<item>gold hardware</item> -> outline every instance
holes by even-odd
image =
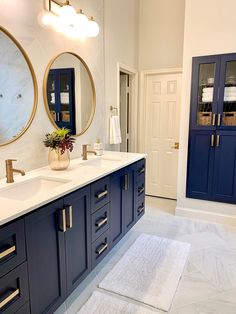
[[[100,255],[108,248],[108,244],[106,243],[102,244],[102,245],[101,249],[96,250],[96,254]]]
[[[23,170],[21,170],[13,168],[13,162],[18,160],[14,159],[7,159],[6,161],[5,159],[6,169],[6,173],[7,181],[5,182],[9,183],[13,183],[14,181],[13,174],[14,172],[19,173],[23,176],[25,175],[25,171]]]
[[[175,142],[174,144],[175,145],[170,148],[174,149],[178,150],[179,148],[179,142]]]
[[[214,113],[212,117],[212,126],[215,126],[216,120],[216,114]]]
[[[219,147],[220,145],[220,135],[217,135],[216,138],[216,147]]]
[[[95,223],[95,226],[99,228],[101,227],[108,222],[108,218],[107,217],[105,218],[100,221]]]
[[[138,189],[138,193],[141,194],[145,191],[145,188],[143,187],[139,187]]]
[[[0,303],[0,309],[1,309],[11,301],[18,295],[20,294],[20,290],[18,289],[17,289],[2,301]]]
[[[88,153],[92,153],[92,154],[96,155],[98,154],[94,151],[90,150],[88,150],[88,146],[90,146],[90,144],[86,144],[82,145],[82,160],[87,160],[87,157]]]
[[[64,209],[61,210],[61,214],[60,218],[61,220],[60,227],[60,231],[65,232],[66,232],[66,210]]]
[[[217,122],[217,126],[220,126],[221,124],[221,114],[218,114]]]
[[[139,209],[137,210],[138,214],[141,214],[145,209],[145,207],[143,205],[137,208]]]
[[[144,167],[138,170],[139,175],[140,174],[144,173],[145,171],[145,167]]]
[[[70,229],[72,228],[73,222],[73,207],[71,206],[68,207],[69,211],[69,223],[67,224],[66,225],[67,228]]]
[[[7,256],[16,251],[16,246],[15,245],[6,250],[1,253],[0,254],[0,259],[2,259]]]
[[[211,136],[211,147],[214,147],[214,143],[215,137],[213,133]]]
[[[106,190],[96,195],[96,198],[99,199],[107,195],[108,193],[108,191]]]
[[[129,174],[125,174],[124,177],[124,188],[123,188],[126,192],[129,188]]]

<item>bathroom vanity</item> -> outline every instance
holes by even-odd
[[[1,204],[0,221],[0,313],[53,313],[68,296],[112,249],[135,223],[141,218],[145,211],[145,155],[137,154],[106,152],[104,156],[100,157],[91,156],[89,160],[84,162],[80,159],[72,160],[70,168],[66,171],[58,172],[53,171],[46,167],[27,173],[25,177],[15,177],[15,184],[8,185],[1,180],[0,185],[0,200]]]

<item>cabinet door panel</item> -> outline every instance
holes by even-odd
[[[218,201],[228,202],[232,202],[232,203],[236,202],[236,132],[228,131],[218,131],[216,137],[217,135],[217,140],[215,152],[215,161],[214,178],[214,182],[213,189],[214,199]]]
[[[138,165],[134,164],[124,169],[123,184],[123,203],[124,223],[124,231],[127,232],[135,223],[136,216],[135,209],[135,200],[136,192],[135,194],[136,180],[136,176],[137,166]],[[140,190],[139,194],[145,193],[144,192],[144,186],[142,186],[142,191]]]
[[[91,268],[91,241],[90,218],[90,187],[87,187],[75,192],[68,196],[64,198],[64,206],[69,210],[68,206],[72,206],[72,212],[70,213],[67,212],[67,225],[69,224],[69,220],[72,218],[71,222],[72,222],[71,226],[68,226],[65,234],[66,252],[67,283],[67,289],[69,293],[87,276]],[[69,217],[71,213],[72,217]]]
[[[212,139],[215,139],[214,132],[208,131],[196,131],[190,133],[189,144],[188,168],[187,183],[187,197],[197,198],[202,199],[211,199],[212,177],[213,173],[214,153],[214,142],[211,143]]]
[[[29,286],[31,305],[31,312],[35,314],[40,313],[51,313],[64,301],[66,293],[66,279],[65,254],[64,233],[59,230],[59,216],[63,207],[63,200],[58,200],[40,209],[26,217],[26,237],[29,280]]]

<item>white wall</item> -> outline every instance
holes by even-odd
[[[15,158],[19,160],[15,167],[21,167],[27,171],[47,164],[47,150],[42,143],[45,133],[52,130],[52,126],[47,116],[44,106],[42,93],[44,72],[50,60],[56,55],[64,51],[71,51],[76,53],[83,58],[91,70],[95,83],[97,95],[97,104],[95,116],[91,126],[87,132],[78,139],[72,157],[80,156],[82,143],[94,142],[98,137],[103,140],[105,136],[105,130],[103,118],[105,114],[104,85],[104,47],[103,43],[104,39],[103,34],[103,0],[80,0],[79,5],[89,16],[93,15],[100,27],[100,33],[98,37],[89,39],[82,41],[68,39],[52,30],[42,28],[38,23],[37,16],[43,8],[44,0],[35,0],[31,1],[25,0],[16,0],[12,1],[4,0],[0,0],[0,24],[5,28],[19,41],[26,51],[31,61],[35,71],[38,83],[39,100],[36,115],[34,120],[28,131],[17,141],[7,146],[0,148],[0,177],[5,177],[4,160],[8,158]],[[78,1],[73,0],[71,2],[78,9]]]
[[[185,0],[140,0],[140,26],[139,33],[140,31],[139,52],[139,69],[144,70],[166,68],[171,68],[182,67],[183,51],[184,18],[184,12]]]
[[[135,0],[104,0],[104,18],[105,40],[105,84],[106,88],[105,93],[107,116],[109,119],[110,113],[109,106],[117,107],[117,95],[118,91],[117,86],[117,62],[119,62],[135,69],[138,69],[138,24],[139,18],[138,14],[139,6],[139,1]],[[107,118],[107,144],[109,141],[109,123]],[[109,148],[116,149],[115,145],[110,146]]]
[[[193,215],[198,216],[200,215],[205,218],[210,218],[211,214],[226,215],[225,222],[236,223],[236,218],[235,205],[189,199],[185,197],[186,187],[187,150],[189,121],[190,97],[191,71],[191,67],[192,57],[211,54],[218,54],[236,52],[236,37],[235,33],[236,23],[235,15],[236,9],[236,0],[230,0],[224,1],[220,0],[186,0],[185,23],[184,46],[183,71],[183,84],[182,103],[180,139],[179,172],[177,213],[191,215],[191,209]],[[223,221],[224,217],[214,215],[212,219]],[[233,215],[233,217],[227,217],[227,215]]]

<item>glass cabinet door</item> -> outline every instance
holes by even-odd
[[[59,77],[60,83],[60,101],[61,107],[60,105],[61,122],[66,123],[66,122],[70,123],[71,119],[70,108],[70,86],[71,84],[70,77],[69,73],[65,73],[60,73]]]
[[[57,120],[56,100],[55,87],[56,82],[56,78],[54,74],[52,72],[48,74],[47,89],[47,98],[51,115],[52,115],[54,121],[56,122]]]
[[[231,60],[233,61],[226,61],[226,62],[222,64],[222,68],[224,68],[224,72],[222,72],[222,75],[224,75],[224,80],[222,88],[224,94],[223,97],[222,101],[223,107],[222,114],[222,121],[220,121],[221,117],[219,117],[219,125],[226,127],[232,127],[236,126],[236,60]]]

